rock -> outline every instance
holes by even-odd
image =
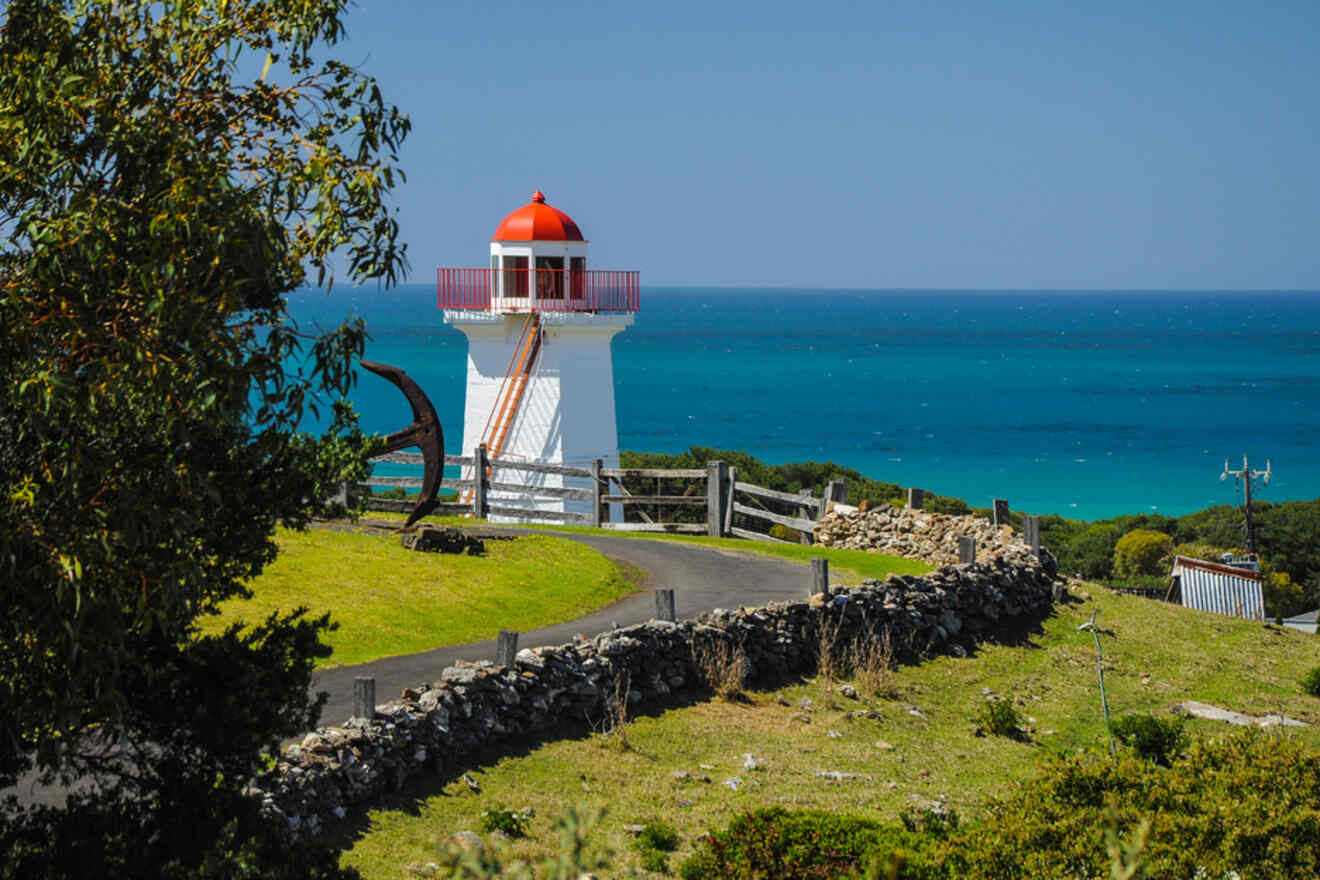
[[[829,729],[826,734],[828,738],[836,739],[838,738],[842,738],[843,735],[838,731],[833,729]]]
[[[869,780],[873,778],[868,774],[863,774],[833,770],[821,770],[817,769],[814,774],[816,777],[832,781],[843,781],[860,779]]]
[[[806,724],[810,724],[812,720],[811,716],[805,713],[799,712],[790,716],[790,720],[800,722]]]
[[[743,781],[741,777],[736,776],[725,779],[722,784],[730,788],[731,790],[736,792]]]
[[[483,555],[485,550],[484,543],[481,539],[467,535],[456,528],[422,525],[409,532],[404,532],[401,536],[402,546],[406,549],[425,552],[436,552],[448,554],[473,555]]]
[[[886,741],[878,741],[874,744],[877,749],[888,751],[896,748],[894,745]]]
[[[839,689],[840,694],[846,698],[853,699],[857,699],[858,695],[856,688],[849,684],[842,684]]]
[[[760,769],[764,766],[764,761],[756,757],[751,753],[744,753],[743,769],[749,771]]]
[[[479,856],[485,853],[486,848],[483,839],[476,833],[469,830],[462,830],[452,834],[445,838],[444,842],[462,851],[472,853]]]

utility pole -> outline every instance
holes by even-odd
[[[1230,475],[1235,476],[1235,482],[1244,490],[1245,526],[1245,534],[1248,553],[1256,553],[1251,503],[1252,499],[1252,479],[1260,479],[1263,484],[1267,485],[1272,475],[1271,464],[1268,458],[1266,470],[1253,470],[1249,467],[1248,458],[1244,454],[1242,469],[1230,471],[1227,458],[1225,461],[1224,470],[1220,477],[1221,483]]]

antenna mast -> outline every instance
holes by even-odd
[[[1253,479],[1260,479],[1262,483],[1267,486],[1272,475],[1271,463],[1268,458],[1266,470],[1253,470],[1249,467],[1248,458],[1244,455],[1242,468],[1238,470],[1230,470],[1227,458],[1219,481],[1224,482],[1228,476],[1232,475],[1239,487],[1244,490],[1245,528],[1246,543],[1248,552],[1253,554],[1256,552],[1251,503],[1252,499],[1252,485]]]

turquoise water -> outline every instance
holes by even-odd
[[[1320,293],[952,292],[686,289],[645,289],[636,323],[613,342],[620,449],[669,452],[697,445],[741,449],[768,461],[833,460],[872,476],[988,505],[993,497],[1007,497],[1015,509],[1088,519],[1153,510],[1174,515],[1238,499],[1232,481],[1218,481],[1226,456],[1238,468],[1244,453],[1259,467],[1272,458],[1275,479],[1257,497],[1279,500],[1320,497]],[[461,439],[466,348],[463,336],[443,323],[431,286],[411,285],[387,293],[301,294],[292,309],[301,322],[328,324],[355,310],[368,320],[368,358],[403,367],[429,392],[446,430],[446,447],[456,453]],[[355,398],[366,429],[388,433],[408,421],[406,402],[392,386],[363,371]]]

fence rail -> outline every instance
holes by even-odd
[[[442,309],[470,310],[535,311],[635,312],[640,309],[640,289],[639,272],[634,270],[585,270],[538,268],[439,268],[437,272],[437,306]]]
[[[773,537],[746,527],[755,521],[784,526],[799,532],[807,543],[830,501],[845,501],[846,490],[841,480],[830,483],[823,498],[774,490],[737,480],[737,470],[715,460],[702,469],[605,468],[598,459],[588,468],[546,464],[488,457],[484,446],[478,447],[473,456],[444,456],[445,465],[463,468],[463,478],[441,480],[440,488],[465,491],[468,502],[439,504],[435,511],[484,519],[491,514],[519,519],[579,523],[620,531],[653,532],[741,537],[753,540],[778,541]],[[706,508],[705,522],[657,522],[645,511],[645,507]],[[420,489],[424,481],[417,477],[374,474],[352,489]],[[512,472],[563,477],[587,482],[585,486],[541,485],[509,478]],[[371,495],[366,499],[367,509],[409,512],[415,501]],[[423,457],[416,453],[395,452],[372,458],[372,463],[422,465]],[[618,504],[636,512],[643,522],[609,522],[606,505]],[[589,511],[541,509],[536,500],[589,502]],[[660,480],[700,481],[689,484],[685,495],[661,493]],[[623,480],[654,479],[658,485],[653,495],[629,490]],[[796,515],[767,510],[759,499],[788,506]],[[754,507],[736,500],[737,492],[750,497],[758,506]],[[735,513],[744,517],[736,526]]]

